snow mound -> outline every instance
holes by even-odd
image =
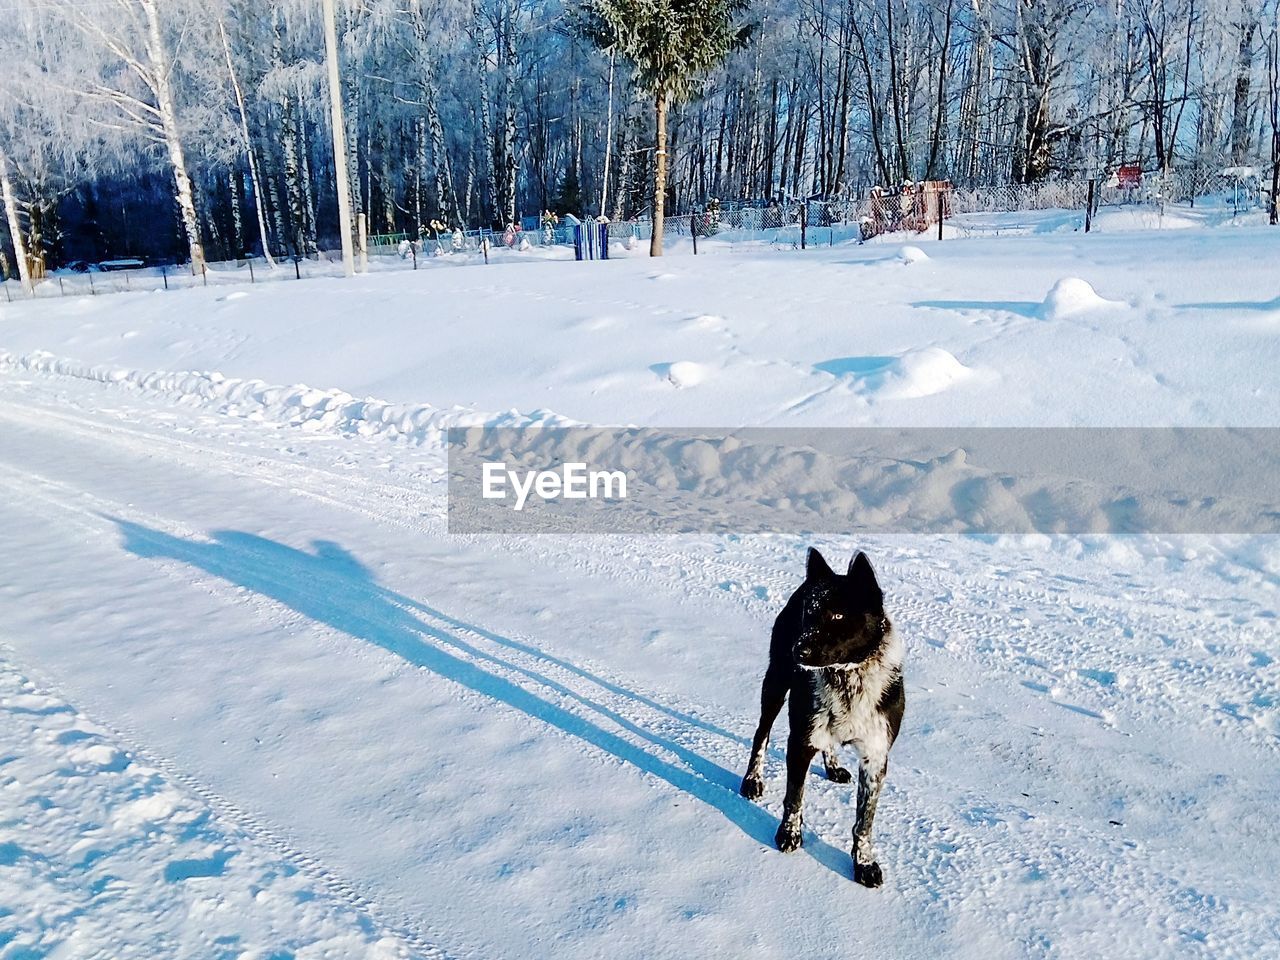
[[[973,372],[948,351],[937,347],[928,347],[910,351],[886,364],[858,377],[860,391],[884,399],[913,399],[937,394],[970,377]]]
[[[441,408],[426,404],[398,404],[367,397],[362,399],[338,389],[320,389],[301,384],[286,386],[269,384],[257,379],[228,378],[217,372],[142,371],[90,365],[40,351],[20,356],[0,350],[0,371],[6,368],[121,385],[147,393],[163,395],[185,405],[206,407],[227,415],[297,427],[305,431],[405,438],[420,444],[440,447],[444,445],[444,432],[453,427],[575,426],[577,422],[542,409],[526,414],[513,409],[504,413],[484,413],[459,406]]]
[[[650,368],[660,377],[668,381],[677,388],[690,387],[701,383],[707,379],[710,373],[706,366],[692,361],[675,361],[677,362],[655,364]]]
[[[1117,303],[1101,297],[1087,281],[1079,278],[1070,277],[1058,280],[1042,302],[1039,312],[1040,318],[1048,320],[1055,320],[1077,315],[1106,306],[1112,306]]]
[[[703,314],[691,318],[689,322],[689,326],[705,329],[717,329],[723,326],[725,322],[724,317],[712,314]]]
[[[904,264],[908,265],[929,260],[928,256],[921,248],[911,245],[905,245],[899,251],[897,255],[899,260]]]

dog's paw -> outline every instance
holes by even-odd
[[[764,792],[764,784],[761,778],[749,775],[743,779],[740,789],[740,793],[744,797],[751,800],[756,800],[763,796]]]
[[[849,769],[836,765],[825,767],[825,773],[829,781],[841,784],[846,784],[852,782],[852,775]]]
[[[881,886],[883,882],[883,877],[881,869],[875,861],[867,864],[855,863],[854,868],[854,881],[867,888],[876,888]]]
[[[799,824],[791,824],[785,821],[780,826],[775,836],[776,847],[782,852],[787,853],[793,852],[803,846],[802,830]]]

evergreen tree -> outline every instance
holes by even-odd
[[[571,164],[567,169],[562,179],[556,196],[553,202],[554,210],[559,213],[570,213],[578,216],[582,215],[584,206],[580,182],[576,167]]]
[[[703,74],[720,64],[734,49],[746,41],[753,27],[738,20],[748,6],[745,0],[583,0],[584,31],[603,48],[616,48],[635,64],[638,84],[653,98],[655,122],[655,172],[653,194],[653,231],[649,255],[661,257],[667,174],[667,114],[670,104],[690,98]]]

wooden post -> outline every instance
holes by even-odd
[[[93,273],[91,269],[88,273],[91,290],[91,295],[96,297],[96,290],[93,279]]]
[[[807,203],[803,202],[799,206],[800,230],[800,245],[802,250],[806,249],[807,245]]]
[[[415,242],[413,241],[409,241],[410,245],[410,253],[414,271],[418,270]]]
[[[162,278],[165,291],[168,291],[167,270],[167,266],[162,265]]]
[[[296,279],[300,280],[300,257],[295,254],[294,260],[295,266],[295,275]]]
[[[481,245],[485,264],[489,264],[489,242],[487,237],[482,238]]]
[[[257,283],[256,282],[253,265],[253,258],[249,256],[248,260],[248,264],[251,280],[251,284]]]
[[[697,224],[696,213],[690,213],[690,227],[693,246],[693,254],[696,256],[698,252],[697,247]]]
[[[1095,192],[1095,180],[1089,179],[1087,187],[1087,197],[1086,206],[1085,225],[1084,229],[1087,234],[1091,229],[1092,216]]]

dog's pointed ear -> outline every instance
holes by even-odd
[[[810,547],[807,558],[806,581],[819,581],[834,578],[834,573],[821,553],[815,548]]]
[[[864,552],[859,551],[851,561],[848,570],[848,582],[850,590],[858,597],[877,605],[882,604],[883,600],[883,593],[880,587],[874,570],[869,560]]]

